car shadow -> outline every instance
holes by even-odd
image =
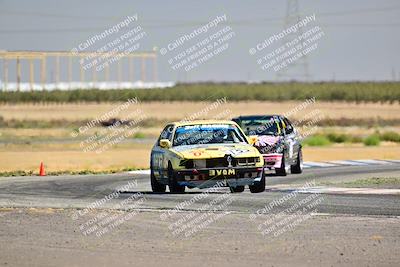
[[[123,194],[131,194],[140,193],[144,195],[193,195],[202,194],[206,191],[192,192],[188,192],[176,193],[166,192],[158,193],[150,191],[118,191],[118,193]],[[222,191],[220,192],[209,192],[207,193],[212,195],[214,194],[217,195],[226,193],[226,191]],[[229,191],[228,187],[227,190]]]

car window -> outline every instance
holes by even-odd
[[[286,126],[285,130],[286,134],[290,134],[293,133],[294,129],[292,125],[288,119],[287,118],[283,118],[284,122]]]
[[[246,142],[245,137],[241,134],[239,130],[235,125],[223,124],[212,124],[210,125],[190,125],[177,127],[175,133],[173,142],[173,146],[189,145],[202,144],[212,144],[233,143],[237,143]]]
[[[158,140],[158,142],[162,139],[167,139],[171,141],[172,141],[172,137],[173,131],[174,126],[171,124],[172,125],[167,125],[162,131]]]
[[[244,119],[240,121],[240,125],[245,133],[245,134],[250,135],[281,135],[281,130],[279,129],[282,129],[280,120],[278,118],[272,117],[264,117],[266,118],[258,119],[259,118],[251,119]]]

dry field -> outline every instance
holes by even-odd
[[[19,119],[48,120],[63,119],[76,121],[86,119],[93,119],[102,115],[118,107],[118,103],[90,104],[83,104],[20,104],[12,105],[4,104],[0,105],[0,114],[5,120],[10,119]],[[338,119],[341,118],[376,118],[391,119],[400,118],[400,106],[396,104],[363,103],[359,104],[354,103],[334,102],[317,102],[310,105],[305,109],[297,113],[293,114],[293,118],[301,117],[310,112],[317,109],[328,118]],[[210,106],[210,102],[152,102],[150,103],[141,103],[137,105],[132,105],[127,109],[119,113],[119,117],[126,117],[139,107],[147,117],[168,120],[179,120],[205,110]],[[261,114],[282,114],[291,110],[302,103],[293,101],[281,102],[260,102],[253,101],[249,102],[228,102],[219,106],[207,113],[203,113],[199,118],[209,118],[219,114],[228,114],[227,118],[240,115]]]
[[[98,154],[94,152],[83,152],[78,145],[50,144],[40,144],[31,146],[21,145],[16,145],[0,146],[0,171],[10,171],[21,170],[38,172],[40,162],[44,162],[47,171],[61,171],[95,170],[100,171],[114,169],[135,168],[149,168],[149,162],[150,152],[152,144],[129,144],[117,145],[111,149]],[[304,147],[304,161],[323,161],[349,159],[399,159],[400,151],[400,145],[393,145],[383,144],[378,147],[366,147],[359,145],[354,144],[350,145],[336,145],[328,147]]]
[[[89,170],[100,171],[131,168],[148,168],[150,155],[151,144],[131,144],[128,146],[116,146],[111,149],[98,154],[94,152],[85,152],[80,149],[78,145],[72,144],[67,145],[61,144],[44,144],[42,145],[34,145],[29,147],[22,145],[9,145],[5,147],[0,147],[0,171],[12,171],[21,170],[38,172],[40,163],[44,162],[47,171],[74,171]]]
[[[148,168],[150,150],[153,142],[148,140],[142,144],[130,142],[117,145],[106,151],[99,154],[92,152],[83,152],[79,145],[81,140],[97,132],[100,128],[93,128],[88,131],[87,135],[78,140],[71,140],[72,128],[34,128],[30,129],[16,128],[0,128],[0,171],[13,171],[17,170],[38,171],[39,163],[43,161],[49,171],[76,170],[102,170],[130,168]],[[237,115],[271,113],[281,114],[295,108],[302,103],[292,101],[279,103],[273,102],[256,102],[234,102],[223,104],[207,112],[210,103],[204,102],[176,102],[166,103],[162,102],[142,103],[137,106],[133,105],[116,116],[123,118],[140,108],[147,117],[168,121],[189,118],[199,112],[198,118],[210,118],[219,114],[223,118],[230,118]],[[0,116],[5,120],[37,120],[46,121],[55,120],[78,121],[97,118],[117,107],[118,103],[105,103],[103,104],[45,104],[37,105],[29,104],[7,105],[0,105]],[[317,109],[326,117],[336,119],[340,118],[363,119],[375,118],[390,119],[400,119],[400,109],[398,104],[382,104],[366,103],[362,104],[346,103],[318,102],[295,114],[291,118],[299,118]],[[335,145],[326,147],[305,147],[304,152],[305,161],[321,161],[347,159],[400,159],[400,145],[384,143],[377,147],[366,147],[360,144]],[[322,132],[327,131],[335,131],[356,134],[370,134],[374,132],[375,128],[351,127],[325,127],[318,130]],[[140,128],[140,132],[153,138],[159,134],[161,125],[145,128]],[[400,125],[388,129],[399,131]],[[84,125],[73,125],[77,128]]]

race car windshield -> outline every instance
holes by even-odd
[[[281,133],[278,127],[276,120],[274,118],[271,118],[267,119],[257,119],[241,120],[241,126],[245,133],[245,134],[250,135],[275,135],[273,136],[281,135]]]
[[[237,127],[233,125],[222,125],[195,125],[181,126],[176,129],[173,142],[173,146],[189,145],[202,144],[213,144],[236,143],[241,143],[246,142],[244,137],[239,131]]]

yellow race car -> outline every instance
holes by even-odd
[[[252,193],[264,192],[265,188],[264,161],[262,156],[252,144],[256,139],[246,136],[238,125],[232,121],[200,120],[198,121],[169,123],[162,131],[151,152],[150,166],[151,170],[151,184],[153,192],[165,192],[167,184],[171,193],[184,193],[185,187],[192,188],[206,188],[218,185],[230,187],[231,192],[243,192],[246,185],[248,185]]]

